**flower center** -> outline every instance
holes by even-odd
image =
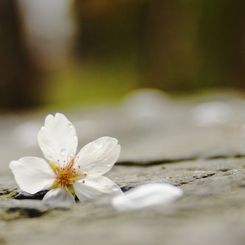
[[[76,174],[76,169],[74,168],[68,167],[64,167],[66,168],[59,168],[57,169],[56,178],[58,185],[58,187],[65,188],[65,186],[66,186],[75,182],[76,181],[76,177],[79,177]]]
[[[79,173],[78,175],[76,168],[73,168],[73,161],[65,167],[60,167],[55,164],[51,162],[49,162],[49,163],[51,167],[54,171],[56,175],[56,179],[52,186],[48,189],[59,188],[66,188],[73,194],[74,194],[74,190],[72,184],[77,181],[77,179],[83,178],[87,176],[87,174],[85,173]]]

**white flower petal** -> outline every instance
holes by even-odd
[[[120,153],[120,149],[121,149],[120,145],[117,144],[118,140],[114,138],[108,137],[102,137],[86,145],[81,149],[76,158],[74,167],[78,169],[80,168],[82,172],[87,172],[88,174],[97,175],[101,175],[105,173],[111,169],[117,160]]]
[[[75,203],[75,200],[73,196],[67,189],[61,188],[57,188],[50,190],[44,197],[42,201],[46,203],[55,204],[71,204]]]
[[[139,186],[128,191],[123,195],[115,196],[111,201],[112,206],[119,211],[128,211],[141,209],[149,207],[156,205],[159,205],[173,202],[179,198],[183,195],[183,190],[178,187],[176,187],[172,185],[163,183],[164,184],[148,184],[140,186]]]
[[[71,157],[75,155],[77,147],[78,141],[75,129],[71,122],[62,114],[56,112],[56,116],[48,115],[46,118],[44,127],[41,128],[38,134],[38,141],[41,149],[45,157],[52,162],[58,164],[62,167],[66,165],[67,161],[69,161]]]
[[[102,176],[97,176],[99,177],[88,177],[84,179],[78,181],[73,184],[75,191],[76,194],[79,199],[83,201],[84,197],[88,199],[93,199],[105,194],[116,195],[121,194],[122,192],[119,186],[117,185],[112,181],[106,177]],[[82,182],[85,181],[84,183]]]
[[[54,172],[48,163],[44,160],[40,158],[34,157],[26,157],[22,158],[17,161],[12,161],[9,166],[13,173],[16,181],[20,188],[24,191],[33,194],[37,192],[48,188],[54,183],[55,179],[55,174]]]

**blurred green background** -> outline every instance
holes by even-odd
[[[156,88],[171,93],[179,93],[183,94],[196,92],[205,89],[225,89],[229,88],[243,90],[245,86],[245,1],[219,0],[85,0],[0,0],[0,108],[2,112],[35,108],[68,108],[88,104],[109,103],[116,103],[126,94],[136,88]]]

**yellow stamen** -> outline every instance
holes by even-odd
[[[58,188],[58,183],[59,182],[55,181],[54,182],[49,188],[49,189],[53,189]]]
[[[71,193],[74,197],[75,195],[75,191],[73,185],[68,185],[67,188]]]
[[[54,162],[49,162],[49,163],[51,167],[54,171],[56,175],[56,179],[55,181],[49,189],[58,188],[67,188],[74,196],[75,194],[75,192],[73,187],[72,184],[77,181],[78,178],[84,177],[88,174],[85,173],[81,175],[82,174],[77,174],[77,173],[76,169],[72,167],[74,162],[72,159],[72,162],[65,167],[60,167],[53,163]]]
[[[54,172],[59,171],[60,167],[59,169],[59,166],[58,166],[52,162],[49,162],[50,165]]]

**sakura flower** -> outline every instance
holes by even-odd
[[[11,161],[9,166],[13,173],[17,183],[22,190],[31,194],[34,194],[41,190],[50,189],[42,200],[45,202],[62,202],[75,203],[75,195],[81,200],[95,198],[103,194],[118,194],[122,193],[120,188],[114,182],[102,175],[111,169],[114,164],[117,160],[120,153],[120,146],[117,139],[109,137],[102,137],[86,145],[76,155],[78,141],[75,129],[71,122],[62,114],[58,113],[55,116],[49,115],[46,118],[44,127],[41,128],[38,134],[38,143],[47,161],[41,158],[35,157],[24,157],[16,161]]]

